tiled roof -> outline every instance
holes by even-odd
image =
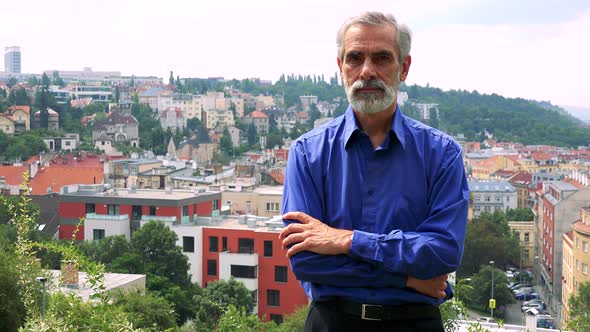
[[[272,171],[270,172],[270,176],[278,183],[282,185],[284,184],[284,180],[285,176],[282,170],[275,170],[277,171]]]
[[[551,156],[549,153],[539,152],[535,152],[531,153],[531,158],[537,161],[541,161],[548,160],[552,157]]]
[[[509,181],[510,183],[519,185],[523,185],[527,186],[531,184],[532,179],[532,175],[529,173],[525,171],[520,171],[510,178]]]
[[[27,166],[0,166],[0,176],[4,176],[8,185],[18,185],[22,184],[23,180],[22,176],[25,171],[28,171],[29,167]]]
[[[137,125],[138,123],[137,119],[129,113],[115,111],[110,114],[107,118],[99,120],[95,120],[93,127],[94,130],[97,130],[105,128],[105,126],[110,125],[122,124],[131,125]]]
[[[11,112],[13,112],[17,110],[21,110],[28,114],[30,114],[30,106],[24,105],[14,105],[16,106],[12,106],[8,107],[8,111]]]
[[[261,111],[255,111],[251,113],[250,112],[249,117],[254,118],[267,118],[267,115],[265,114]]]
[[[77,184],[99,184],[103,183],[104,176],[102,167],[47,167],[39,170],[35,178],[31,180],[30,186],[32,189],[32,195],[42,195],[47,194],[47,190],[50,186],[53,192],[58,192],[62,186]]]

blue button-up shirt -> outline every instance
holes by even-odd
[[[346,113],[330,122],[305,134],[295,141],[290,150],[284,186],[282,212],[301,211],[335,228],[355,230],[349,255],[322,255],[305,251],[291,257],[291,268],[311,300],[322,300],[337,297],[360,303],[383,304],[424,303],[437,304],[443,302],[405,287],[408,276],[427,279],[455,271],[460,263],[463,251],[467,217],[469,193],[460,146],[446,134],[405,116],[397,106],[389,134],[382,145],[374,149],[369,138],[358,126],[353,110],[350,105]],[[447,298],[452,297],[452,289],[447,287]],[[285,225],[294,221],[284,219]]]

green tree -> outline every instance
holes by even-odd
[[[578,294],[570,296],[570,315],[569,320],[567,323],[567,327],[575,330],[576,331],[585,332],[590,331],[590,282],[586,282],[578,285]]]
[[[506,219],[510,221],[530,221],[534,220],[534,216],[531,210],[526,208],[524,209],[511,209],[507,210],[506,215]]]
[[[233,153],[233,146],[230,133],[227,127],[225,127],[222,136],[220,139],[220,149],[227,154],[229,154]]]
[[[201,322],[203,328],[211,330],[215,328],[216,322],[222,317],[224,308],[231,305],[240,310],[244,310],[246,314],[250,314],[254,306],[254,299],[250,291],[241,283],[232,278],[229,280],[220,280],[216,282],[209,283],[200,295],[194,297],[197,309],[196,314],[196,320]]]
[[[511,231],[506,220],[505,213],[496,210],[493,214],[483,212],[479,217],[474,219],[468,223],[465,242],[464,253],[461,264],[457,272],[459,278],[465,278],[470,276],[480,270],[481,265],[485,265],[493,259],[498,267],[506,267],[512,262],[518,261],[520,250],[520,244],[518,239]]]
[[[18,80],[14,77],[10,77],[7,81],[7,85],[10,89],[11,88],[18,83]]]
[[[310,105],[309,116],[309,122],[310,122],[312,126],[315,121],[321,117],[321,114],[317,107],[318,106],[314,103]]]
[[[64,87],[65,85],[65,83],[63,79],[59,76],[59,72],[56,70],[54,70],[52,74],[52,78],[51,83],[60,87]]]
[[[247,140],[249,145],[252,146],[256,144],[258,142],[256,141],[257,133],[256,128],[254,124],[252,123],[251,122],[247,129]]]
[[[175,81],[173,73],[173,71],[170,71],[169,81],[169,85],[172,86],[174,86]]]
[[[126,294],[119,293],[115,295],[112,303],[126,313],[131,323],[138,328],[149,328],[161,331],[171,328],[176,327],[176,316],[174,312],[173,307],[167,300],[150,293],[144,295],[138,292],[134,292]]]
[[[472,288],[467,290],[466,305],[481,311],[488,311],[489,309],[488,304],[491,297],[492,277],[492,268],[489,264],[481,268],[478,273],[473,276],[471,283]],[[496,300],[496,308],[505,307],[507,305],[515,302],[514,296],[508,287],[505,273],[501,269],[493,268],[494,286],[494,297]],[[503,312],[500,310],[495,311],[499,317],[503,317]]]
[[[250,314],[243,308],[238,310],[234,305],[230,304],[225,308],[225,312],[220,319],[215,330],[217,332],[244,332],[259,331],[262,324],[256,315]]]
[[[176,245],[177,235],[161,222],[153,221],[147,223],[134,233],[131,240],[131,251],[120,256],[111,262],[111,268],[116,272],[146,274],[147,288],[172,303],[178,316],[179,323],[194,316],[194,304],[191,298],[200,291],[199,287],[192,284],[190,280],[188,261],[181,248]]]
[[[12,251],[7,251],[5,247],[3,250],[0,250],[0,331],[17,331],[18,329],[24,322],[26,314],[26,310],[24,305],[20,298],[20,290],[18,284],[18,275],[16,271],[16,265],[19,263],[14,259]]]

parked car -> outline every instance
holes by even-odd
[[[530,303],[528,304],[523,304],[521,307],[521,311],[524,312],[529,309],[534,308],[538,310],[540,312],[542,312],[543,308],[543,305],[539,303]]]
[[[479,322],[494,323],[496,322],[493,318],[489,317],[481,317],[476,320]]]
[[[534,293],[525,293],[517,294],[516,297],[517,300],[521,300],[525,301],[539,298],[539,296],[538,294],[533,292]]]
[[[526,292],[531,293],[535,291],[533,287],[522,287],[515,290],[512,292],[516,295],[520,293],[524,293]]]
[[[522,306],[523,305],[527,305],[530,304],[537,303],[541,304],[543,306],[542,309],[545,309],[545,303],[542,299],[538,298],[539,299],[534,299],[523,302]]]
[[[510,279],[514,278],[514,275],[512,271],[506,271],[506,276],[509,280]]]
[[[553,329],[555,328],[554,319],[549,315],[537,315],[537,327],[549,329]]]

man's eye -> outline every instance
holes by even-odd
[[[346,58],[346,62],[349,63],[354,64],[352,63],[357,63],[362,60],[361,59],[360,56],[356,55],[347,55]]]
[[[375,60],[378,63],[386,63],[391,61],[392,59],[392,57],[388,55],[378,55]]]

